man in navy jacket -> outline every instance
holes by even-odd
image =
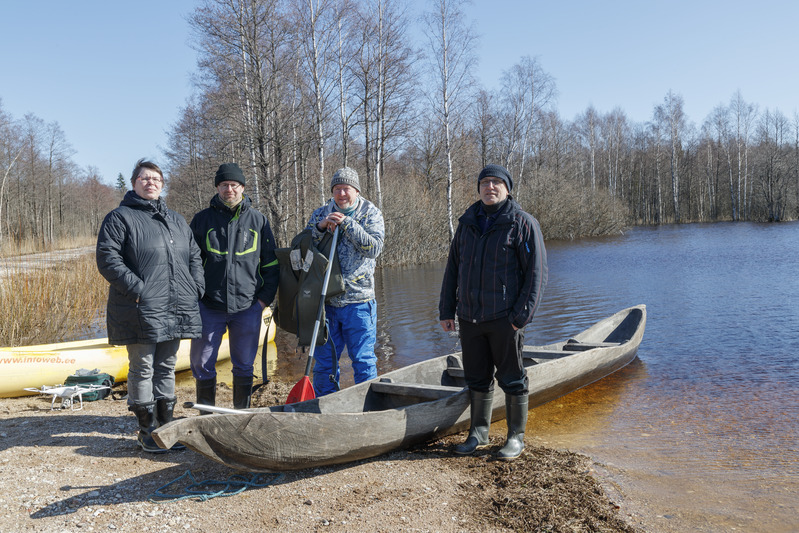
[[[451,245],[440,297],[440,321],[444,331],[455,331],[455,317],[458,317],[465,377],[471,397],[471,427],[466,441],[454,449],[456,453],[466,455],[487,444],[492,411],[494,378],[505,393],[508,430],[507,441],[497,454],[498,458],[508,460],[517,458],[523,451],[528,402],[528,381],[522,358],[524,328],[532,319],[539,305],[547,279],[547,262],[543,238],[538,221],[525,211],[509,194],[514,184],[509,172],[500,165],[488,165],[478,175],[478,189],[480,200],[469,207],[461,218]]]
[[[263,311],[274,299],[278,285],[279,268],[275,254],[275,242],[271,228],[265,216],[252,206],[251,201],[244,193],[245,178],[237,163],[225,163],[220,166],[215,176],[216,195],[211,199],[209,207],[196,214],[190,224],[201,253],[205,276],[205,295],[200,302],[200,313],[202,317],[202,337],[191,342],[191,369],[196,381],[197,403],[215,405],[216,363],[223,334],[228,330],[233,379],[233,408],[249,408],[253,381],[253,364],[257,354]]]

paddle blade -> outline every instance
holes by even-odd
[[[290,404],[314,399],[316,396],[311,382],[308,376],[304,376],[291,390],[285,403]]]

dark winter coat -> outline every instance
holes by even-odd
[[[461,217],[451,245],[440,297],[440,320],[454,319],[456,315],[461,319],[476,323],[484,322],[506,317],[519,329],[531,321],[538,306],[547,280],[547,261],[543,238],[537,220],[523,210],[510,196],[497,214],[494,222],[483,234],[478,221],[479,201],[469,207]]]
[[[278,286],[279,268],[275,252],[275,240],[267,218],[251,205],[251,200],[245,195],[239,205],[230,210],[216,195],[210,200],[210,206],[196,214],[189,225],[200,248],[204,271],[206,292],[202,302],[210,308],[233,314],[248,309],[259,299],[268,306],[273,302]]]
[[[200,253],[187,223],[181,215],[167,208],[163,199],[146,201],[130,190],[118,207],[105,217],[98,236],[96,258],[99,272],[110,284],[107,308],[107,329],[110,343],[120,345],[157,343],[175,339],[198,338],[202,331],[198,300],[205,292]]]

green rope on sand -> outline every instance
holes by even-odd
[[[204,501],[221,496],[231,496],[239,494],[250,488],[261,488],[274,484],[283,478],[284,474],[274,473],[262,473],[246,476],[242,474],[234,474],[226,480],[220,480],[210,479],[198,482],[189,470],[174,480],[161,487],[148,497],[149,501],[155,503],[166,503],[195,498],[200,501]],[[171,494],[166,492],[168,487],[175,485],[186,478],[185,487],[177,490],[181,493]]]

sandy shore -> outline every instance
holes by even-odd
[[[143,453],[136,444],[136,424],[123,399],[108,399],[85,403],[83,411],[51,410],[49,398],[35,396],[0,400],[0,463],[5,490],[0,495],[0,531],[237,531],[264,530],[348,532],[407,531],[455,532],[471,531],[631,531],[643,529],[638,518],[620,511],[620,506],[610,500],[597,479],[595,465],[583,456],[530,445],[518,461],[509,463],[493,460],[490,450],[476,457],[453,457],[451,449],[464,435],[342,466],[276,474],[239,473],[188,450],[156,455]],[[191,480],[228,480],[240,482],[227,488],[236,495],[204,499],[187,491]],[[263,406],[285,397],[288,385],[272,382],[257,400]],[[220,389],[219,405],[230,404],[230,390]],[[193,389],[180,388],[179,399],[192,400]],[[195,411],[178,407],[176,416],[196,416]],[[200,491],[219,492],[223,484],[199,487]],[[500,434],[491,438],[497,448],[503,442]],[[115,395],[124,394],[124,383]]]

